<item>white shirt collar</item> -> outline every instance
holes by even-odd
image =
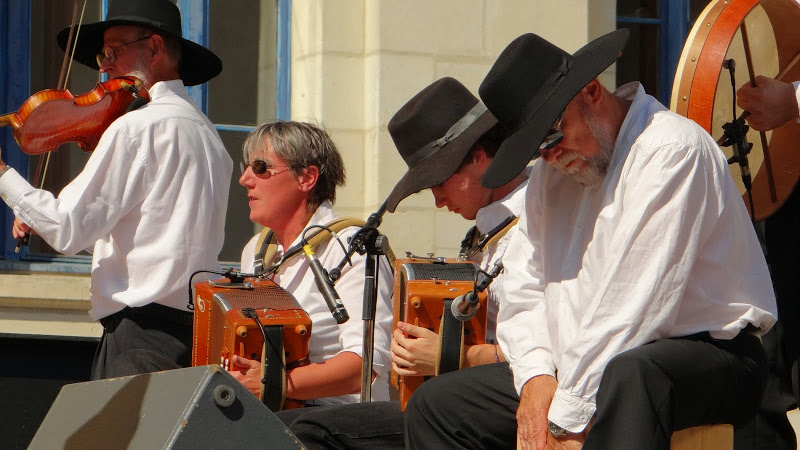
[[[525,180],[511,192],[503,198],[488,205],[477,211],[475,223],[480,235],[492,230],[498,225],[507,217],[513,215],[518,217],[523,206],[525,196],[524,192],[528,182],[533,166],[524,168]]]

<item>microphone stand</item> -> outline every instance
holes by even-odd
[[[383,215],[386,209],[386,201],[377,212],[370,215],[364,226],[350,239],[348,251],[338,266],[330,271],[329,275],[334,282],[341,276],[341,270],[354,254],[366,255],[365,278],[363,296],[363,309],[362,318],[364,322],[361,391],[361,403],[371,401],[371,391],[373,364],[375,319],[377,304],[379,272],[378,259],[380,255],[386,255],[389,248],[388,238],[378,232],[377,227],[381,224]]]
[[[747,140],[747,134],[750,127],[744,123],[750,112],[744,111],[737,119],[736,114],[736,97],[735,62],[732,58],[723,62],[723,68],[729,70],[731,84],[733,92],[732,109],[733,120],[722,125],[723,135],[716,143],[722,147],[731,146],[734,155],[727,159],[728,164],[738,163],[741,171],[741,178],[747,195],[751,221],[763,252],[766,254],[765,238],[762,230],[756,222],[755,209],[752,192],[752,179],[747,156],[754,145]],[[765,148],[765,156],[768,155]]]
[[[750,127],[745,124],[745,120],[749,113],[746,110],[738,119],[736,116],[736,103],[735,62],[732,58],[723,62],[723,67],[729,71],[731,83],[733,90],[733,121],[726,123],[722,126],[724,132],[722,137],[716,142],[721,146],[731,146],[734,155],[728,158],[728,164],[738,163],[740,167],[742,181],[748,197],[751,215],[751,220],[755,222],[753,201],[751,189],[752,187],[752,179],[748,159],[748,155],[754,144],[747,142],[747,133]]]

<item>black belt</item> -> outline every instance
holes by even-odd
[[[103,327],[107,327],[120,319],[127,318],[134,321],[141,319],[162,321],[177,325],[193,327],[193,313],[188,311],[184,311],[162,305],[156,303],[152,303],[141,307],[133,307],[127,306],[122,310],[103,318],[99,320]]]

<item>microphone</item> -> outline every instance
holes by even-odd
[[[345,323],[349,319],[349,315],[341,301],[328,274],[316,257],[309,243],[305,243],[302,247],[314,276],[317,287],[322,294],[337,324]]]
[[[485,290],[503,269],[502,255],[495,263],[489,273],[480,269],[473,291],[468,292],[455,298],[451,305],[451,311],[454,317],[461,321],[468,321],[473,318],[480,306],[479,299],[479,294]]]
[[[477,312],[480,306],[478,294],[477,296],[475,292],[470,291],[455,298],[451,305],[451,312],[455,318],[461,321],[468,321],[472,319]]]

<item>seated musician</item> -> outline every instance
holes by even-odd
[[[313,225],[326,225],[337,217],[332,209],[337,187],[344,184],[345,172],[341,155],[328,134],[317,126],[308,123],[279,121],[261,125],[250,133],[243,146],[242,174],[238,182],[247,189],[251,220],[270,229],[276,238],[277,252],[273,261],[264,261],[264,274],[293,295],[312,321],[310,348],[310,364],[287,371],[287,398],[304,401],[310,405],[353,403],[360,401],[363,345],[363,324],[362,320],[365,256],[356,254],[352,257],[352,264],[344,267],[335,287],[350,317],[345,323],[338,326],[316,282],[302,251],[284,259],[302,239],[304,230]],[[385,257],[381,257],[379,267],[379,288],[375,321],[372,398],[378,400],[388,400],[389,349],[392,319],[391,304],[392,276],[391,269]],[[231,372],[241,383],[257,396],[261,386],[260,362],[235,356],[232,363],[244,369]],[[342,245],[331,237],[314,249],[317,258],[326,270],[336,268],[345,255]],[[253,272],[258,234],[245,247],[242,253],[242,272]],[[351,226],[336,234],[346,248],[349,237],[361,228]],[[299,413],[304,409],[284,410],[278,413]]]
[[[443,78],[425,88],[405,104],[390,120],[388,129],[399,151],[410,168],[387,198],[387,211],[394,212],[399,202],[414,193],[430,187],[439,208],[445,207],[469,220],[474,220],[479,234],[486,235],[510,216],[516,216],[521,211],[526,175],[521,173],[499,188],[488,189],[481,186],[480,180],[506,134],[504,129],[469,90],[453,78]],[[338,448],[405,448],[401,403],[394,401],[316,408],[289,424],[292,431],[309,449]],[[438,336],[433,331],[400,321],[392,339],[392,367],[398,374],[414,376],[433,375],[437,362]],[[487,343],[465,347],[464,352],[464,367],[505,361],[494,341],[496,318],[499,301],[495,292],[501,280],[498,276],[488,288]],[[463,252],[487,271],[501,258],[510,234],[500,227],[505,234],[489,240],[484,248],[465,248]],[[451,135],[449,141],[428,151],[427,145],[445,136],[457,124],[464,125]]]
[[[498,339],[510,366],[486,365],[445,374],[428,380],[412,396],[406,408],[406,437],[411,448],[514,448],[518,437],[522,448],[667,449],[672,431],[709,423],[741,424],[754,414],[763,390],[766,369],[763,347],[758,336],[775,323],[775,301],[763,255],[738,190],[730,176],[725,157],[712,138],[696,124],[667,110],[634,82],[610,93],[595,78],[619,57],[627,39],[628,30],[617,30],[590,43],[572,55],[534,34],[521,35],[504,50],[478,89],[489,110],[513,132],[504,142],[482,180],[487,187],[503,185],[539,154],[544,161],[533,166],[517,231],[512,236],[503,258],[506,272],[501,287],[504,302],[498,317]]]
[[[112,1],[105,21],[82,25],[74,60],[112,77],[136,76],[149,92],[151,102],[120,117],[105,130],[83,169],[57,196],[32,186],[18,173],[0,161],[0,195],[17,216],[12,234],[19,239],[32,229],[56,251],[70,256],[88,248],[93,248],[89,315],[103,325],[103,334],[92,365],[91,379],[101,379],[190,366],[192,347],[192,313],[187,307],[185,285],[193,271],[218,267],[217,257],[224,241],[225,212],[233,163],[214,127],[188,97],[185,87],[204,83],[219,74],[223,65],[213,52],[181,37],[181,17],[177,6],[171,1],[129,2],[120,0]],[[69,27],[58,34],[58,44],[65,50]]]
[[[764,221],[764,235],[766,254],[777,302],[778,321],[771,331],[762,337],[769,363],[769,381],[757,414],[746,426],[736,427],[734,446],[738,449],[765,449],[786,450],[798,448],[795,432],[785,412],[796,409],[800,403],[800,393],[798,379],[798,367],[800,363],[800,311],[797,307],[797,294],[800,290],[800,278],[796,276],[800,268],[800,240],[796,239],[800,220],[800,192],[795,188],[780,208]],[[756,76],[756,87],[746,83],[737,92],[737,106],[750,113],[746,119],[751,128],[761,131],[769,131],[793,120],[800,121],[800,81],[789,83],[762,76]],[[784,150],[791,152],[799,151],[800,143],[794,142]]]

